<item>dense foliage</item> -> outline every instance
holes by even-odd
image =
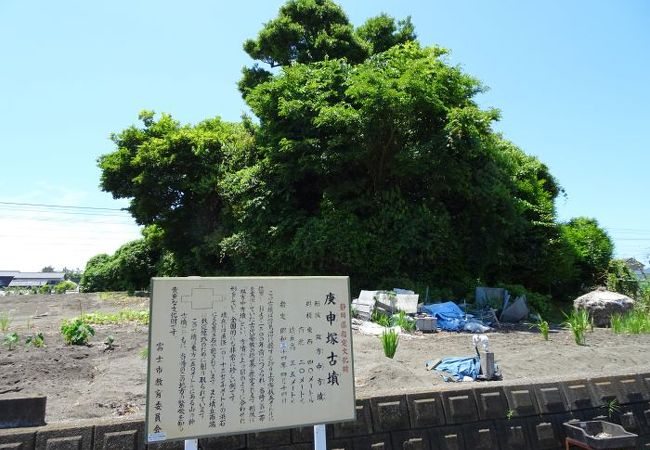
[[[611,242],[594,221],[557,224],[554,201],[562,190],[545,165],[492,131],[498,111],[480,109],[474,98],[484,87],[475,79],[446,62],[446,49],[419,45],[410,18],[399,22],[383,14],[354,29],[341,9],[329,0],[290,0],[244,49],[251,57],[271,67],[246,67],[239,88],[257,120],[245,118],[241,123],[227,123],[215,117],[193,126],[180,124],[165,114],[157,119],[152,112],[141,113],[142,127],[133,126],[112,137],[117,150],[100,158],[102,188],[117,197],[131,199],[129,210],[145,231],[146,262],[134,259],[127,263],[142,266],[119,272],[127,256],[98,255],[89,262],[81,282],[83,290],[99,290],[128,276],[142,276],[128,285],[143,285],[148,274],[217,275],[343,274],[352,276],[353,287],[434,287],[462,294],[477,283],[517,283],[532,291],[562,296],[599,278],[611,254]]]

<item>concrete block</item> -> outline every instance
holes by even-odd
[[[566,412],[568,409],[568,403],[560,386],[558,383],[542,383],[533,385],[533,389],[538,409],[540,414],[557,413]]]
[[[593,396],[590,384],[587,380],[577,380],[573,381],[561,382],[560,385],[567,401],[569,410],[581,410],[589,408],[594,408],[600,406]]]
[[[391,396],[389,397],[380,397],[370,399],[373,422],[373,428],[375,432],[379,432],[410,429],[410,420],[405,396]]]
[[[53,426],[49,427],[42,431],[37,432],[35,450],[91,450],[93,447],[93,426],[76,426],[72,425],[59,427]]]
[[[291,432],[290,428],[285,430],[278,430],[254,433],[250,433],[247,435],[248,443],[247,449],[265,448],[291,444]]]
[[[504,386],[504,390],[507,400],[509,408],[512,412],[513,417],[524,417],[538,414],[539,410],[532,385],[520,385],[518,386]]]
[[[356,436],[369,435],[373,433],[372,418],[370,411],[370,400],[360,400],[356,402],[356,415],[357,417],[355,421],[351,421],[333,424],[333,437],[336,438]]]
[[[327,450],[353,450],[352,441],[349,439],[327,439]]]
[[[641,373],[637,375],[639,380],[643,387],[644,397],[643,401],[650,401],[650,373]]]
[[[625,403],[625,399],[622,394],[619,394],[618,389],[618,384],[614,378],[610,377],[599,377],[590,379],[588,381],[591,386],[592,391],[596,405],[594,406],[599,406],[604,405],[611,401],[615,401],[619,404]]]
[[[205,438],[199,439],[199,447],[203,450],[241,450],[246,448],[246,435],[241,434],[235,435],[215,437]]]
[[[457,424],[478,421],[478,413],[473,390],[468,389],[466,390],[452,391],[442,392],[444,412],[448,424]]]
[[[18,397],[0,398],[0,429],[41,426],[45,424],[46,396],[30,396],[28,397]]]
[[[413,430],[397,432],[392,432],[392,444],[394,449],[405,450],[428,450],[431,448],[429,431],[425,429],[420,429],[418,430]]]
[[[451,426],[447,427],[443,427],[429,428],[430,432],[432,447],[432,449],[451,450],[465,450],[463,429],[459,426]]]
[[[184,441],[170,441],[166,442],[151,443],[146,446],[147,450],[184,450]]]
[[[466,448],[474,450],[493,450],[499,448],[499,444],[495,424],[491,421],[486,422],[480,422],[463,425],[463,431]]]
[[[641,416],[641,410],[635,405],[622,405],[620,409],[617,414],[618,418],[617,422],[621,425],[628,431],[639,435],[644,433],[643,425],[642,423],[643,419]]]
[[[33,430],[21,430],[9,429],[7,430],[0,430],[0,449],[25,450],[34,450],[35,446],[36,432]]]
[[[646,401],[650,401],[650,389],[645,383],[641,375],[635,374],[636,375],[619,376],[614,378],[620,397],[620,401],[622,404],[631,403],[636,403]]]
[[[352,438],[353,450],[393,450],[390,433],[383,433],[381,434],[375,434],[368,436],[360,436]]]
[[[486,388],[475,389],[475,395],[479,418],[479,420],[488,420],[501,419],[506,417],[509,409],[506,397],[501,387],[488,387]]]
[[[650,435],[650,402],[645,402],[635,405],[636,412],[636,416],[641,427],[643,435]]]
[[[528,427],[525,419],[512,419],[510,420],[502,420],[496,421],[498,439],[502,450],[526,450],[530,448],[530,441],[528,435]]]
[[[276,447],[275,446],[273,450],[313,450],[313,445],[311,445],[303,443],[304,444],[293,444]]]
[[[93,446],[94,450],[120,450],[125,449],[142,450],[145,448],[144,425],[143,421],[117,421],[113,422],[108,422],[96,425],[94,428]],[[155,448],[150,445],[149,448]]]
[[[560,427],[562,426],[555,417],[549,416],[537,416],[527,418],[528,432],[531,448],[535,450],[547,450],[560,448],[563,444],[563,439],[561,436]]]
[[[435,393],[431,393],[411,394],[406,396],[408,406],[410,419],[412,428],[420,428],[445,424],[444,410],[440,393]]]
[[[300,427],[291,429],[291,439],[292,443],[313,443],[314,432],[313,431],[313,427],[308,426],[306,427]],[[328,431],[327,434],[329,436],[331,435]]]

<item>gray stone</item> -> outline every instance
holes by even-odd
[[[602,288],[596,290],[579,297],[574,300],[574,307],[577,311],[583,309],[587,311],[595,326],[600,327],[606,327],[610,326],[610,321],[613,314],[623,314],[629,311],[633,308],[635,301],[629,297],[615,292],[608,291]]]
[[[0,398],[0,429],[10,428],[27,427],[41,426],[45,424],[46,396],[31,396],[29,397],[18,397]]]

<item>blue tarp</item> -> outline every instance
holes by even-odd
[[[463,330],[475,333],[482,333],[490,329],[484,324],[470,315],[466,315],[456,303],[450,301],[443,303],[423,305],[422,311],[436,318],[438,327],[443,330],[450,331],[459,331]]]
[[[480,360],[478,356],[473,357],[453,357],[445,358],[436,366],[434,370],[449,373],[454,381],[462,381],[463,377],[467,376],[474,380],[478,377],[480,370]]]
[[[464,328],[463,327],[465,322],[465,314],[452,300],[444,303],[424,305],[422,309],[424,312],[436,318],[438,327],[444,330],[451,331],[458,331]]]

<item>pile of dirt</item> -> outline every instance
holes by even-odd
[[[95,294],[50,296],[12,296],[0,298],[0,313],[8,312],[12,320],[9,329],[21,335],[42,331],[45,336],[46,348],[37,348],[21,346],[11,351],[4,347],[0,348],[0,396],[11,396],[36,394],[47,395],[47,422],[57,422],[96,417],[141,417],[145,413],[146,361],[140,353],[147,345],[148,327],[132,323],[95,326],[96,335],[90,339],[90,346],[66,346],[59,332],[60,320],[77,316],[81,312],[115,312],[127,307],[133,309],[148,309],[148,299],[117,296],[102,298]],[[609,329],[597,329],[587,335],[587,346],[577,346],[569,330],[552,331],[549,341],[544,341],[539,333],[523,328],[518,330],[494,332],[489,334],[491,348],[494,352],[505,381],[538,379],[542,375],[560,375],[585,377],[630,371],[650,370],[650,335],[613,335]],[[442,388],[445,384],[438,372],[425,370],[425,361],[450,356],[469,356],[473,354],[470,334],[441,332],[401,339],[395,359],[384,358],[379,338],[354,332],[353,341],[356,394],[358,398]],[[103,343],[109,334],[114,337],[114,350],[107,350]]]

